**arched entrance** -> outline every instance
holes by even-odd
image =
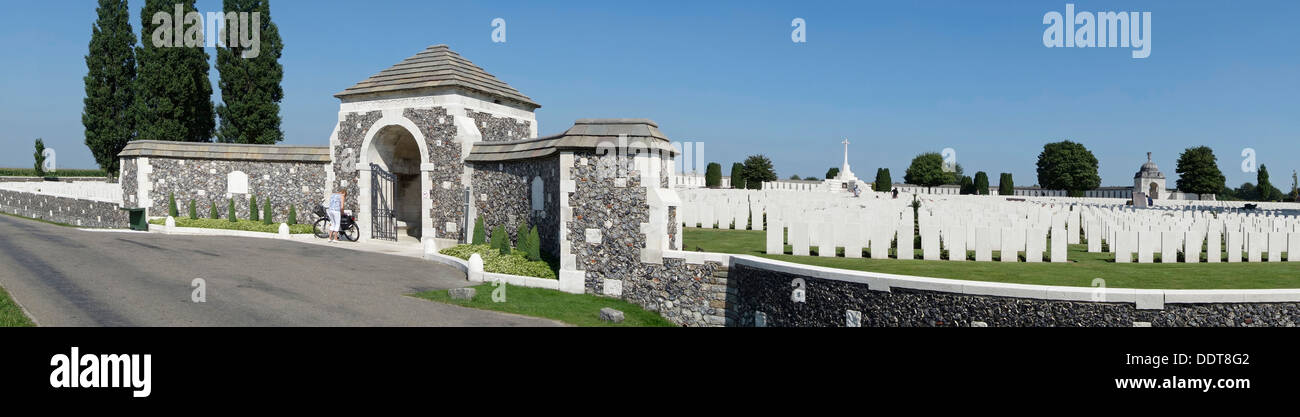
[[[403,241],[419,241],[423,235],[422,185],[421,165],[424,158],[419,142],[411,131],[401,125],[388,125],[378,129],[369,141],[365,151],[365,159],[371,169],[368,194],[357,197],[369,202],[368,212],[361,214],[369,219],[370,228],[361,232],[373,239]]]
[[[1149,185],[1148,196],[1153,200],[1159,198],[1159,191],[1158,184],[1152,181]]]

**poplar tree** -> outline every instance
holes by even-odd
[[[118,154],[135,135],[132,107],[134,100],[134,84],[136,80],[136,39],[130,24],[128,0],[99,0],[96,23],[92,28],[92,34],[85,60],[88,72],[84,78],[85,94],[82,118],[84,129],[84,140],[96,162],[111,177],[116,177],[119,170]]]
[[[252,26],[255,20],[248,18],[248,31],[259,31],[260,44],[255,57],[243,57],[244,53],[251,48],[243,48],[239,44],[230,42],[230,35],[225,36],[226,47],[217,48],[217,68],[220,74],[219,86],[221,90],[223,103],[216,108],[220,121],[216,134],[218,142],[260,144],[274,144],[284,140],[284,135],[281,129],[280,104],[284,95],[282,87],[283,69],[279,61],[282,55],[283,45],[276,26],[271,20],[268,0],[224,0],[223,11],[227,13],[259,13],[258,26]],[[245,39],[258,39],[244,33],[241,25],[239,36]],[[227,21],[227,33],[233,33],[231,26]]]
[[[209,79],[209,56],[205,49],[201,25],[186,24],[184,33],[179,37],[171,30],[176,24],[172,15],[176,4],[181,4],[183,13],[197,12],[194,0],[146,0],[141,16],[142,24],[141,46],[136,48],[136,58],[138,63],[134,109],[137,139],[200,142],[210,142],[215,126],[211,83]],[[155,25],[154,16],[160,12],[169,17]]]

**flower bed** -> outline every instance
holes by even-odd
[[[483,258],[485,272],[551,279],[558,279],[557,274],[546,261],[528,261],[521,251],[513,251],[507,255],[500,254],[498,250],[492,248],[488,245],[461,245],[441,250],[440,253],[462,259],[468,260],[472,254],[477,253]]]

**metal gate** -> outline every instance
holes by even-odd
[[[372,211],[371,215],[372,235],[373,239],[397,241],[396,222],[394,216],[394,187],[396,176],[384,170],[376,164],[370,163],[372,180],[371,189],[371,205]]]

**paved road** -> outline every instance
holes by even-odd
[[[412,292],[468,286],[461,272],[452,268],[414,258],[354,251],[343,248],[272,239],[95,232],[88,232],[0,215],[0,284],[43,326],[552,326],[560,323],[548,320],[463,308],[405,296]],[[191,280],[203,277],[207,286],[207,303],[191,303]]]

